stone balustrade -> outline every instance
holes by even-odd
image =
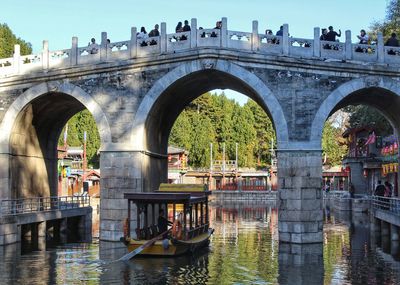
[[[227,18],[222,18],[222,29],[197,29],[197,19],[191,19],[191,32],[166,34],[166,23],[161,23],[160,37],[151,37],[144,40],[136,38],[137,29],[132,27],[130,40],[110,43],[107,42],[107,33],[103,32],[101,36],[101,42],[95,50],[90,46],[78,47],[78,39],[73,36],[71,48],[55,51],[49,51],[48,42],[43,40],[43,48],[41,53],[33,55],[20,56],[20,46],[15,45],[14,56],[10,58],[0,59],[0,73],[2,77],[20,74],[30,71],[46,70],[53,68],[62,68],[72,66],[132,59],[134,58],[155,56],[160,54],[175,53],[203,47],[229,49],[262,54],[326,60],[355,61],[385,64],[400,64],[400,47],[385,47],[382,33],[378,34],[377,44],[368,45],[351,43],[351,31],[346,31],[345,42],[336,42],[320,41],[320,27],[314,28],[314,39],[308,39],[289,36],[289,25],[283,24],[283,36],[259,34],[257,21],[253,21],[252,32],[231,31],[227,29]]]

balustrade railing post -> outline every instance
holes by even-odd
[[[320,57],[321,55],[320,34],[320,29],[319,27],[315,27],[314,30],[314,35],[313,56],[316,57]]]
[[[73,65],[77,65],[78,61],[78,38],[76,37],[72,37],[72,43],[70,55],[70,63],[73,67]]]
[[[258,25],[258,21],[254,20],[252,23],[252,40],[251,38],[252,44],[252,51],[258,51],[259,49],[260,43],[259,38]]]
[[[345,35],[345,59],[347,60],[351,60],[352,58],[352,53],[353,55],[352,49],[351,32],[350,30],[346,30]]]
[[[107,34],[106,32],[102,32],[101,35],[100,53],[100,61],[105,61],[107,58]]]
[[[132,27],[131,30],[130,48],[130,57],[132,58],[136,58],[137,56],[137,29],[136,27]]]
[[[283,24],[283,32],[282,47],[283,55],[289,55],[289,28],[288,24]]]
[[[384,45],[384,41],[382,32],[378,32],[377,37],[377,50],[378,62],[383,63],[385,58],[385,52]]]
[[[221,43],[221,47],[227,47],[227,19],[228,18],[224,17],[222,19],[222,26],[220,31]]]
[[[197,20],[196,18],[192,18],[191,21],[190,42],[190,47],[193,48],[197,47]]]
[[[19,74],[20,70],[20,45],[16,44],[17,45],[14,45],[13,64],[14,68],[14,73]]]
[[[163,22],[161,24],[160,42],[160,53],[166,53],[167,51],[167,29],[166,24],[167,23]]]
[[[45,40],[43,41],[42,58],[42,67],[45,71],[46,70],[49,68],[49,45],[47,40]]]

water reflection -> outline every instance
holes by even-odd
[[[324,232],[324,243],[311,245],[278,244],[277,219],[277,212],[275,204],[241,203],[215,204],[210,207],[210,214],[212,226],[215,230],[210,246],[194,255],[187,255],[176,258],[136,258],[128,262],[113,262],[127,252],[123,244],[102,242],[98,244],[64,244],[21,255],[21,247],[17,244],[0,248],[0,284],[189,284],[400,284],[400,257],[398,243],[392,243],[388,236],[381,236],[370,230],[368,215],[362,213],[353,215],[349,212],[337,212],[331,207],[325,208]]]

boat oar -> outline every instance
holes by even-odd
[[[161,238],[171,230],[168,230],[148,241],[139,247],[123,256],[117,261],[125,261],[130,259],[141,252],[142,251],[146,248],[154,244],[155,241]]]

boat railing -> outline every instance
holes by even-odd
[[[207,223],[189,230],[186,233],[186,240],[191,239],[195,237],[200,235],[201,234],[207,232],[209,228],[209,224]]]

